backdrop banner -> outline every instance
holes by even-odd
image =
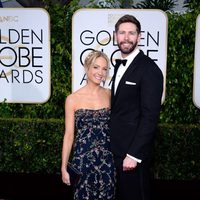
[[[49,99],[50,95],[50,20],[49,15],[45,9],[39,8],[2,8],[0,11],[0,102],[15,103],[44,103]]]
[[[155,61],[162,71],[164,76],[164,89],[162,101],[163,103],[165,96],[166,70],[167,56],[167,46],[168,24],[168,19],[166,13],[161,10],[155,9],[144,9],[146,10],[138,9],[78,9],[74,14],[72,20],[72,90],[73,92],[80,88],[86,83],[86,79],[84,70],[83,65],[84,60],[88,53],[92,50],[99,50],[105,52],[109,57],[111,62],[110,67],[109,75],[104,86],[110,88],[111,88],[111,80],[114,70],[115,59],[119,58],[119,50],[117,46],[116,42],[114,38],[114,28],[115,24],[120,17],[126,14],[130,14],[135,16],[141,23],[142,35],[141,40],[139,46],[141,50]]]
[[[195,106],[199,108],[200,108],[200,15],[198,15],[196,22],[196,29],[195,46],[195,53],[194,66],[194,70],[193,87],[193,101]]]

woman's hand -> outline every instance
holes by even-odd
[[[68,186],[71,185],[70,181],[70,177],[68,172],[67,172],[65,168],[63,171],[62,169],[62,179],[63,183],[67,184]]]

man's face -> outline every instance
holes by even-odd
[[[122,53],[122,57],[126,57],[127,56],[134,50],[138,43],[140,39],[140,34],[138,34],[136,27],[136,25],[132,23],[126,22],[128,23],[123,23],[119,26],[119,30],[115,33],[115,36],[118,46]]]

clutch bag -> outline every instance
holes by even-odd
[[[67,171],[69,174],[70,178],[70,182],[72,186],[78,183],[82,175],[82,173],[78,170],[70,163],[68,161],[67,167]]]

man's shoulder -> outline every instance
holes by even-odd
[[[151,58],[144,54],[144,52],[140,50],[140,52],[138,54],[135,58],[133,62],[131,63],[134,64],[135,64],[142,67],[146,68],[147,64],[148,66],[151,65],[156,65],[156,64]]]
[[[162,74],[162,72],[160,68],[153,59],[148,56],[145,54],[144,53],[141,49],[140,52],[138,55],[138,60],[137,62],[139,66],[140,64],[140,68],[147,72],[148,74],[148,71],[153,72],[157,72],[158,74]]]

